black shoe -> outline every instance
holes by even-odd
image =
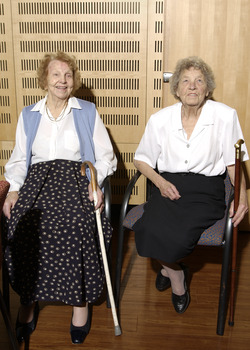
[[[160,270],[157,275],[155,283],[156,289],[159,291],[164,291],[171,286],[171,282],[169,278],[162,275],[161,270]]]
[[[186,279],[187,281],[188,270],[187,266],[183,265],[185,264],[180,263],[180,265],[182,269],[184,272],[184,284],[185,292],[184,294],[180,296],[173,293],[172,294],[172,302],[176,311],[176,312],[180,314],[185,312],[189,304],[190,300],[190,295],[187,286]]]
[[[23,323],[19,322],[19,312],[18,314],[16,322],[16,335],[18,342],[22,342],[32,334],[36,327],[37,321],[38,320],[39,308],[38,302],[35,302],[34,312],[32,321],[31,321],[28,323]]]
[[[70,329],[71,339],[73,344],[79,344],[83,343],[90,330],[91,322],[91,314],[90,307],[88,307],[88,317],[85,325],[80,327],[74,326],[71,318],[71,324]],[[73,315],[72,316],[73,318]]]

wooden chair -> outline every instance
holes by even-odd
[[[10,317],[9,308],[9,302],[7,306],[5,300],[2,293],[0,289],[0,307],[6,327],[10,340],[12,348],[12,349],[17,350],[19,349],[19,347],[11,321]],[[0,181],[0,215],[1,217],[3,205],[9,188],[9,183],[6,181]],[[0,241],[0,270],[2,267],[2,253],[1,238]]]
[[[225,321],[227,308],[228,280],[231,258],[231,252],[233,228],[229,214],[230,205],[233,199],[233,189],[228,174],[226,175],[225,182],[226,198],[225,196],[226,208],[224,218],[218,221],[212,226],[203,232],[197,245],[214,246],[218,246],[223,248],[222,268],[221,273],[220,290],[217,324],[217,335],[223,335],[224,333]],[[132,228],[136,221],[142,216],[143,212],[144,203],[134,207],[129,211],[128,205],[131,194],[134,187],[141,174],[138,170],[129,183],[126,189],[121,207],[118,232],[117,258],[115,284],[115,299],[117,308],[119,307],[120,291],[121,275],[123,256],[124,233],[126,229],[132,230]],[[150,194],[150,184],[148,181],[147,186],[147,199]]]

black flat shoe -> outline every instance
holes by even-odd
[[[80,327],[74,326],[71,318],[71,324],[70,328],[71,340],[73,344],[79,344],[83,343],[90,330],[91,322],[91,314],[90,307],[88,307],[88,317],[85,325]],[[72,316],[73,318],[73,315]]]
[[[37,321],[38,320],[39,308],[38,302],[35,302],[34,312],[32,321],[31,321],[28,323],[23,323],[19,322],[19,312],[18,314],[16,322],[16,336],[19,343],[21,343],[22,342],[32,334],[36,327]]]
[[[181,267],[184,272],[184,284],[185,292],[184,294],[180,296],[173,293],[172,294],[172,302],[176,312],[180,314],[185,312],[188,307],[190,300],[190,295],[187,286],[186,279],[187,281],[188,269],[185,265],[181,263],[180,264]]]
[[[162,275],[161,270],[160,270],[157,275],[155,283],[156,289],[159,291],[164,291],[171,286],[171,282],[169,278]]]

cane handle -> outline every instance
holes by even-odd
[[[240,159],[241,149],[241,145],[244,144],[244,140],[243,139],[239,139],[235,145],[234,144],[235,150],[235,156],[236,160],[239,160]]]
[[[96,170],[93,165],[90,161],[84,161],[81,166],[81,175],[84,176],[86,175],[86,167],[88,166],[90,171],[91,177],[91,181],[90,181],[93,193],[93,195],[94,197],[94,193],[97,191],[96,174]],[[94,199],[95,201],[95,198]]]

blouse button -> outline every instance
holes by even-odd
[[[185,164],[189,163],[187,162],[189,161],[185,160]]]
[[[190,146],[190,144],[187,144],[186,147],[189,148]]]

